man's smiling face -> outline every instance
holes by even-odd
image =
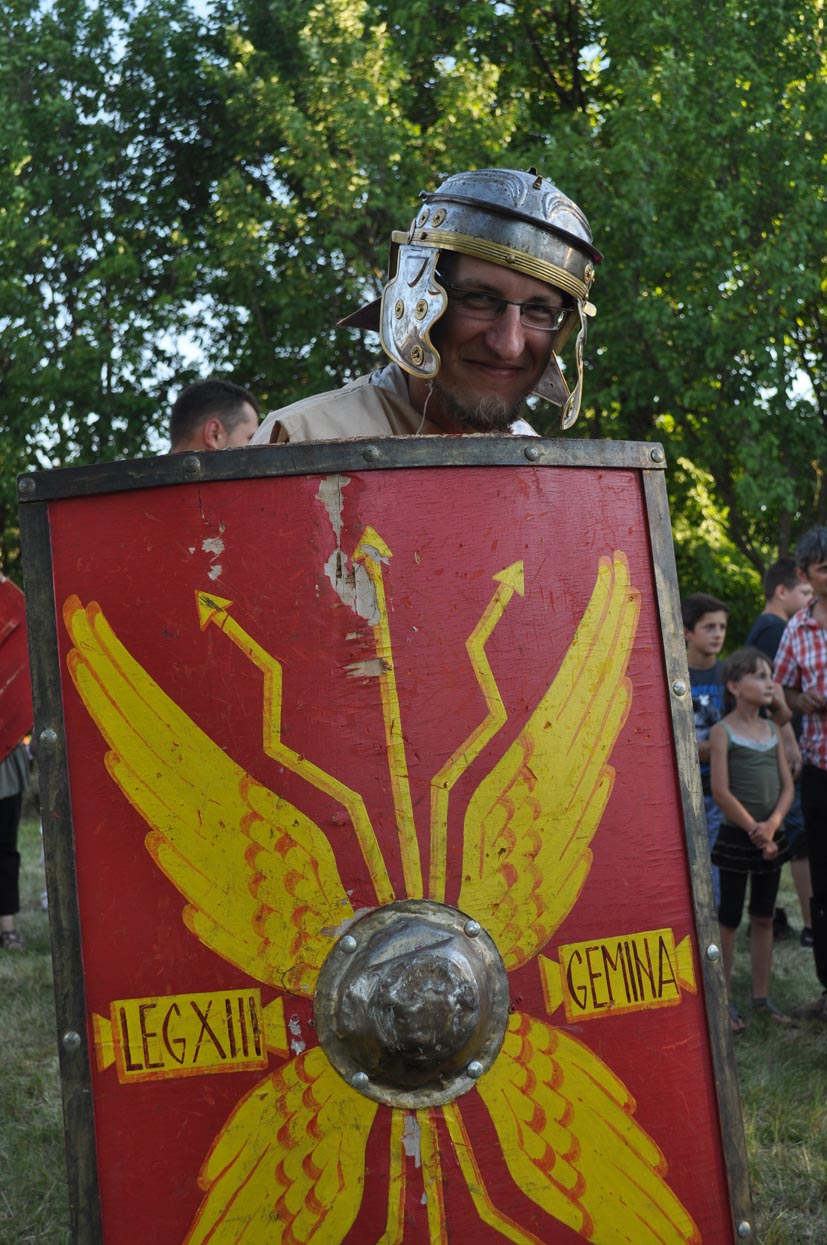
[[[427,381],[411,379],[409,385],[412,401],[421,411],[427,398],[427,418],[447,432],[504,432],[519,415],[526,397],[534,389],[547,367],[555,333],[523,325],[519,306],[506,305],[500,315],[491,320],[477,319],[449,295],[449,307],[430,335],[441,356],[441,366],[429,398]],[[459,290],[484,292],[517,303],[537,303],[556,310],[566,302],[565,294],[551,285],[491,263],[464,255],[452,256],[444,279]]]

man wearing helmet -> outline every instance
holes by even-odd
[[[580,411],[586,316],[593,313],[588,297],[596,263],[602,258],[592,243],[588,222],[575,204],[536,172],[495,169],[452,175],[434,192],[422,194],[423,204],[407,233],[392,233],[389,280],[380,298],[339,323],[377,331],[390,363],[336,391],[315,395],[267,416],[254,442],[332,439],[366,436],[532,431],[519,417],[525,399],[532,392],[562,407],[561,427],[571,427]],[[575,327],[578,331],[575,349],[576,379],[571,393],[559,367],[557,355]]]

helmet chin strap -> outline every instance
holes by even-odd
[[[428,392],[424,403],[420,422],[414,435],[421,435],[426,419],[427,410],[433,391],[433,379],[427,381]]]

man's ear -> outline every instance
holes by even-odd
[[[205,450],[216,450],[224,448],[226,441],[226,433],[221,421],[218,417],[214,416],[206,419],[202,425],[202,436]]]

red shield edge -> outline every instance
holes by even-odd
[[[106,1245],[237,1240],[255,1224],[261,1241],[450,1241],[610,1241],[629,1220],[632,1240],[731,1242],[732,1226],[685,846],[656,593],[640,473],[630,470],[464,467],[222,482],[75,498],[49,507],[88,1024],[102,1221]],[[502,1053],[475,1088],[444,1107],[412,1112],[372,1103],[329,1068],[314,1036],[312,995],[318,964],[354,913],[426,894],[461,908],[493,935],[509,969],[512,1014]]]
[[[26,627],[25,600],[22,592],[11,580],[0,576],[0,760],[7,756],[26,734],[31,731],[33,721],[32,694]]]

